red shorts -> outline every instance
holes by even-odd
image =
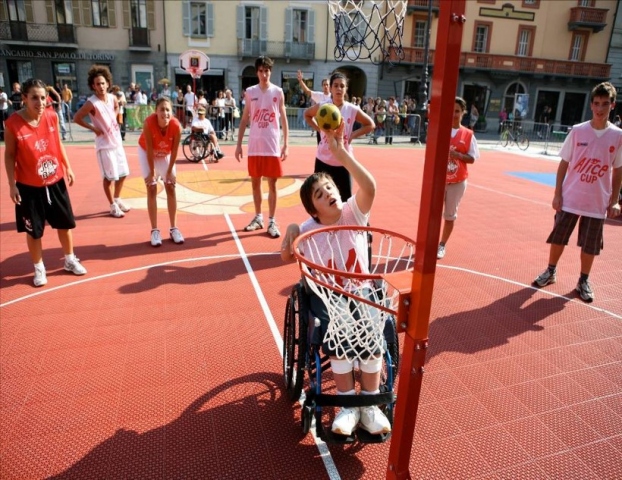
[[[280,157],[272,156],[248,156],[248,172],[250,177],[258,177],[279,178],[283,176],[282,162]]]

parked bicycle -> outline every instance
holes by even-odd
[[[523,132],[521,126],[516,126],[513,128],[509,125],[505,125],[501,133],[500,138],[500,143],[505,147],[514,142],[521,150],[526,150],[529,146],[529,139],[527,135]]]
[[[184,155],[189,162],[197,163],[205,159],[206,159],[208,163],[214,163],[219,160],[215,157],[215,149],[213,144],[206,135],[198,133],[190,133],[182,142],[182,148]]]

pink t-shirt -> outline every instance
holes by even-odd
[[[280,157],[281,153],[280,142],[280,106],[284,99],[282,88],[270,83],[265,92],[257,85],[247,88],[245,92],[245,100],[250,109],[250,129],[248,143],[248,156],[265,156]]]
[[[104,133],[95,137],[95,144],[96,150],[105,149],[116,149],[122,145],[122,139],[114,107],[114,95],[107,93],[105,101],[100,100],[96,95],[92,95],[88,100],[93,106],[95,110],[95,114],[89,114],[92,125],[96,127]]]
[[[605,218],[612,190],[612,182],[613,168],[622,168],[622,130],[610,124],[605,130],[593,130],[589,121],[574,126],[568,135],[560,151],[560,157],[569,164],[562,188],[562,210],[572,213],[597,218]]]
[[[350,142],[353,129],[353,125],[356,120],[356,116],[359,109],[354,105],[348,102],[344,102],[340,108],[341,115],[345,124],[344,137],[344,143],[349,153],[353,152],[352,146]],[[324,163],[333,166],[342,166],[341,162],[335,159],[326,142],[326,134],[322,131],[320,132],[321,138],[317,148],[316,157]]]

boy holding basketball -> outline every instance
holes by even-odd
[[[293,241],[302,233],[328,226],[355,225],[364,226],[368,224],[369,216],[376,192],[375,178],[353,156],[348,150],[344,141],[345,124],[343,121],[336,131],[325,131],[325,141],[333,156],[348,170],[359,186],[358,191],[345,202],[342,201],[339,191],[329,174],[322,172],[314,173],[306,179],[300,190],[301,201],[311,217],[300,225],[294,224],[288,226],[282,245],[281,256],[284,261],[293,260]],[[310,306],[315,316],[320,319],[319,332],[323,341],[322,349],[330,358],[337,393],[341,395],[355,395],[355,386],[353,373],[354,359],[345,356],[338,357],[336,351],[331,349],[326,340],[326,333],[330,321],[327,308],[319,297],[311,291]],[[350,435],[359,423],[362,428],[373,434],[383,434],[391,431],[391,424],[382,411],[376,406],[369,407],[342,407],[336,416],[332,425],[332,432],[342,435]],[[361,395],[373,395],[379,392],[380,376],[382,357],[379,351],[365,361],[360,363],[361,375]],[[343,253],[343,257],[348,259],[344,268],[349,271],[358,271],[365,273],[369,271],[368,259],[366,249],[361,250],[360,246],[353,243],[351,238],[340,239],[339,248]],[[324,250],[321,236],[318,240],[318,249]],[[327,245],[325,250],[331,249]]]

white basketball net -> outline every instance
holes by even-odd
[[[397,63],[404,59],[402,44],[404,17],[407,9],[407,0],[328,0],[330,13],[335,23],[335,31],[336,45],[334,53],[336,61],[349,60],[368,59],[377,64],[387,61],[391,63]]]
[[[321,298],[328,311],[330,321],[323,340],[338,357],[352,362],[356,359],[364,363],[384,352],[384,326],[388,316],[397,314],[398,293],[383,279],[382,275],[414,268],[415,243],[404,237],[386,232],[373,232],[371,265],[368,265],[368,233],[369,229],[353,226],[342,229],[314,232],[299,239],[296,255],[302,273],[313,292]],[[315,268],[314,264],[334,270],[326,271]]]

